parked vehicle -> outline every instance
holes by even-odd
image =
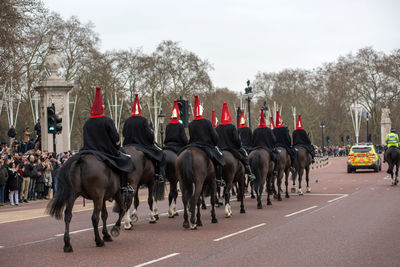
[[[372,169],[376,172],[381,171],[381,159],[379,155],[376,151],[377,151],[373,144],[367,143],[365,144],[357,144],[351,147],[350,152],[347,158],[347,172],[349,173],[354,172],[358,169]]]

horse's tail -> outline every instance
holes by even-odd
[[[186,189],[187,189],[190,196],[194,195],[193,194],[193,185],[194,181],[193,179],[192,160],[192,151],[190,150],[186,150],[183,155],[182,163],[181,165],[183,169],[182,172],[183,180],[185,184]]]
[[[254,182],[254,184],[255,188],[259,188],[262,184],[262,176],[260,170],[260,168],[261,156],[259,152],[255,152],[254,156],[251,163],[251,169],[254,174],[256,178]]]
[[[48,203],[47,207],[46,212],[57,219],[62,219],[63,215],[63,211],[68,201],[72,198],[74,194],[74,190],[73,185],[69,176],[72,164],[80,159],[79,155],[69,159],[59,170],[57,177],[57,192],[52,200]]]

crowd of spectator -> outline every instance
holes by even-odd
[[[316,155],[323,156],[321,155],[336,157],[342,156],[346,156],[349,154],[350,148],[350,147],[345,145],[341,146],[335,145],[329,145],[331,146],[326,146],[323,148],[319,147],[315,147]]]
[[[2,148],[0,152],[0,206],[4,206],[8,202],[13,206],[39,199],[49,199],[57,193],[57,174],[61,166],[72,156],[72,152],[67,152],[58,154],[37,150],[28,150],[24,153],[20,151],[12,151],[7,144],[2,144]]]

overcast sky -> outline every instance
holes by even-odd
[[[286,68],[300,68],[311,69],[319,66],[323,63],[336,60],[340,55],[344,55],[370,45],[376,50],[388,53],[400,47],[400,1],[392,0],[338,0],[334,1],[312,0],[285,1],[281,0],[201,0],[197,1],[183,0],[140,0],[44,0],[46,7],[61,14],[65,18],[75,15],[84,23],[91,21],[95,24],[95,31],[100,35],[102,51],[114,49],[141,48],[147,53],[151,53],[162,40],[170,40],[179,42],[180,46],[197,54],[200,58],[208,60],[215,69],[210,73],[214,86],[225,87],[237,91],[244,91],[247,79],[253,79],[257,72],[276,72]]]

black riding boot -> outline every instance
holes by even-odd
[[[222,177],[222,166],[216,163],[214,163],[215,167],[216,177],[216,183],[218,187],[222,187],[226,186],[226,184]]]
[[[245,172],[248,176],[248,180],[251,182],[255,180],[256,178],[254,174],[253,174],[249,165],[250,164],[246,164],[245,167]]]
[[[161,183],[165,181],[165,164],[162,164],[156,161],[154,161],[155,169],[155,181]]]
[[[120,185],[121,187],[121,191],[122,193],[126,193],[133,194],[135,191],[129,183],[128,180],[128,173],[124,172],[122,172],[120,178],[121,176],[121,181]]]
[[[315,158],[314,160],[315,155],[315,151],[313,151],[311,152],[312,160],[312,164],[316,163],[315,162]]]

